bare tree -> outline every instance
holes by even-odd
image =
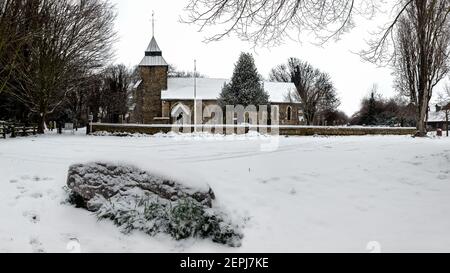
[[[271,70],[269,74],[269,79],[270,81],[279,82],[293,82],[292,76],[298,66],[301,65],[301,61],[297,58],[289,58],[287,64],[283,64],[279,65]]]
[[[289,94],[288,101],[300,101],[303,112],[308,125],[312,125],[315,122],[317,115],[323,113],[324,117],[328,113],[335,112],[339,106],[340,102],[330,76],[313,67],[308,63],[295,58],[289,58],[287,64],[280,65],[271,70],[269,77],[270,81],[285,82],[291,82],[295,84],[297,93]]]
[[[107,122],[114,123],[119,123],[122,116],[122,121],[128,111],[128,99],[131,94],[130,93],[132,89],[131,86],[131,72],[126,66],[122,65],[115,65],[107,68],[103,73],[103,84],[104,104],[101,106],[106,115]]]
[[[190,0],[186,8],[189,17],[183,21],[200,25],[200,31],[209,26],[218,25],[224,26],[225,31],[208,38],[207,41],[219,40],[231,33],[236,33],[241,39],[253,42],[256,45],[274,45],[279,44],[286,39],[293,38],[289,34],[292,30],[299,35],[304,32],[311,33],[322,43],[327,41],[331,38],[338,38],[343,33],[354,26],[352,18],[356,15],[373,15],[384,2],[380,1],[358,1],[344,0],[298,0],[294,1],[274,0],[259,0],[255,1],[241,0]],[[410,60],[405,60],[404,67],[398,68],[405,71],[405,76],[397,79],[396,84],[400,91],[407,94],[417,106],[417,119],[418,135],[426,135],[426,130],[425,126],[428,106],[434,87],[447,71],[442,64],[446,63],[449,55],[446,47],[448,43],[447,38],[449,31],[447,24],[450,11],[450,0],[397,0],[391,3],[393,8],[389,22],[380,28],[379,32],[369,43],[369,48],[361,53],[362,58],[371,62],[384,65],[389,64],[397,66],[399,54],[404,54],[399,46],[402,42],[397,39],[414,39],[413,48],[403,50],[417,55],[411,55]],[[411,74],[411,69],[415,69],[415,75]],[[409,32],[401,31],[408,27]],[[407,36],[396,35],[401,32]],[[416,81],[413,85],[410,80]]]
[[[406,8],[406,12],[399,18],[394,34],[393,46],[395,51],[391,55],[396,77],[396,86],[399,92],[409,98],[412,104],[416,105],[416,113],[418,136],[425,136],[427,132],[426,127],[429,105],[435,86],[443,79],[450,69],[449,65],[450,45],[450,2],[447,0],[426,0],[422,1],[414,1]],[[375,52],[376,48],[372,50]]]
[[[217,41],[232,33],[237,34],[241,39],[252,42],[256,45],[270,46],[280,44],[286,39],[298,39],[301,33],[311,33],[323,43],[332,38],[337,38],[346,31],[353,27],[353,18],[355,14],[369,16],[373,15],[379,5],[383,5],[383,1],[363,0],[357,1],[351,0],[253,0],[190,0],[185,9],[188,15],[182,21],[188,23],[199,25],[200,30],[216,25],[221,25],[225,29],[221,32],[206,39],[206,41]]]
[[[314,122],[318,112],[328,109],[336,109],[339,103],[333,84],[329,75],[321,72],[317,69],[315,69],[309,64],[305,62],[301,62],[295,69],[292,75],[292,81],[295,85],[298,92],[294,94],[301,102],[303,111],[308,125],[312,125]]]
[[[23,45],[33,37],[33,36],[37,34],[30,29],[19,27],[24,26],[25,20],[29,14],[26,14],[27,7],[29,7],[30,3],[26,1],[0,0],[0,95],[5,89],[7,84],[11,78],[11,76],[14,66],[16,65],[17,57]]]
[[[88,72],[102,67],[111,56],[111,47],[114,40],[113,22],[115,17],[112,5],[106,0],[84,0],[80,1],[62,0],[39,0],[33,1],[29,0],[26,9],[27,16],[23,19],[24,24],[19,26],[24,29],[31,29],[40,35],[35,35],[22,46],[15,65],[11,74],[12,78],[6,86],[6,90],[19,101],[28,107],[30,111],[37,114],[39,118],[39,132],[43,133],[47,116],[55,111],[66,101],[67,95],[75,89],[85,79]]]

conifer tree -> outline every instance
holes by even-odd
[[[219,98],[219,103],[223,108],[227,105],[241,105],[246,106],[253,105],[257,106],[269,104],[269,94],[264,90],[264,86],[255,64],[253,56],[249,53],[241,53],[240,57],[235,66],[234,72],[231,81],[224,86]]]

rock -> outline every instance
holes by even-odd
[[[228,215],[219,209],[213,207],[214,193],[210,187],[196,180],[190,180],[188,184],[170,179],[142,170],[130,165],[122,165],[107,163],[90,163],[70,166],[67,182],[70,189],[69,202],[77,206],[95,213],[99,220],[110,220],[126,234],[136,230],[142,231],[151,236],[161,233],[168,234],[177,240],[183,240],[189,238],[210,238],[213,242],[227,245],[231,247],[240,247],[243,236],[239,225],[233,224]]]
[[[170,201],[175,201],[189,197],[210,208],[215,197],[214,193],[209,186],[202,189],[187,186],[175,181],[159,176],[150,173],[129,165],[117,165],[106,163],[73,164],[69,169],[67,183],[69,188],[80,206],[84,207],[93,212],[98,210],[99,206],[94,199],[99,196],[109,199],[118,195],[127,195],[134,189],[142,190],[145,193],[151,194]]]

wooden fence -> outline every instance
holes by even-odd
[[[1,138],[5,138],[8,136],[12,138],[14,138],[18,136],[23,136],[36,135],[37,133],[37,125],[35,124],[24,124],[8,122],[0,121],[0,136]]]

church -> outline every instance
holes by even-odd
[[[193,116],[195,100],[200,101],[201,99],[203,109],[209,105],[216,105],[223,87],[230,80],[215,78],[199,78],[195,79],[195,83],[193,78],[171,78],[168,76],[169,66],[164,58],[161,50],[154,36],[153,36],[138,67],[140,80],[134,86],[135,105],[131,115],[131,122],[139,124],[172,124],[176,122],[176,117],[171,114],[181,109],[189,116]],[[279,107],[279,115],[280,125],[303,125],[304,121],[299,101],[292,101],[290,94],[295,91],[295,85],[292,83],[270,82],[264,82],[264,88],[270,96],[270,103]],[[195,85],[196,97],[195,97],[194,86]]]

